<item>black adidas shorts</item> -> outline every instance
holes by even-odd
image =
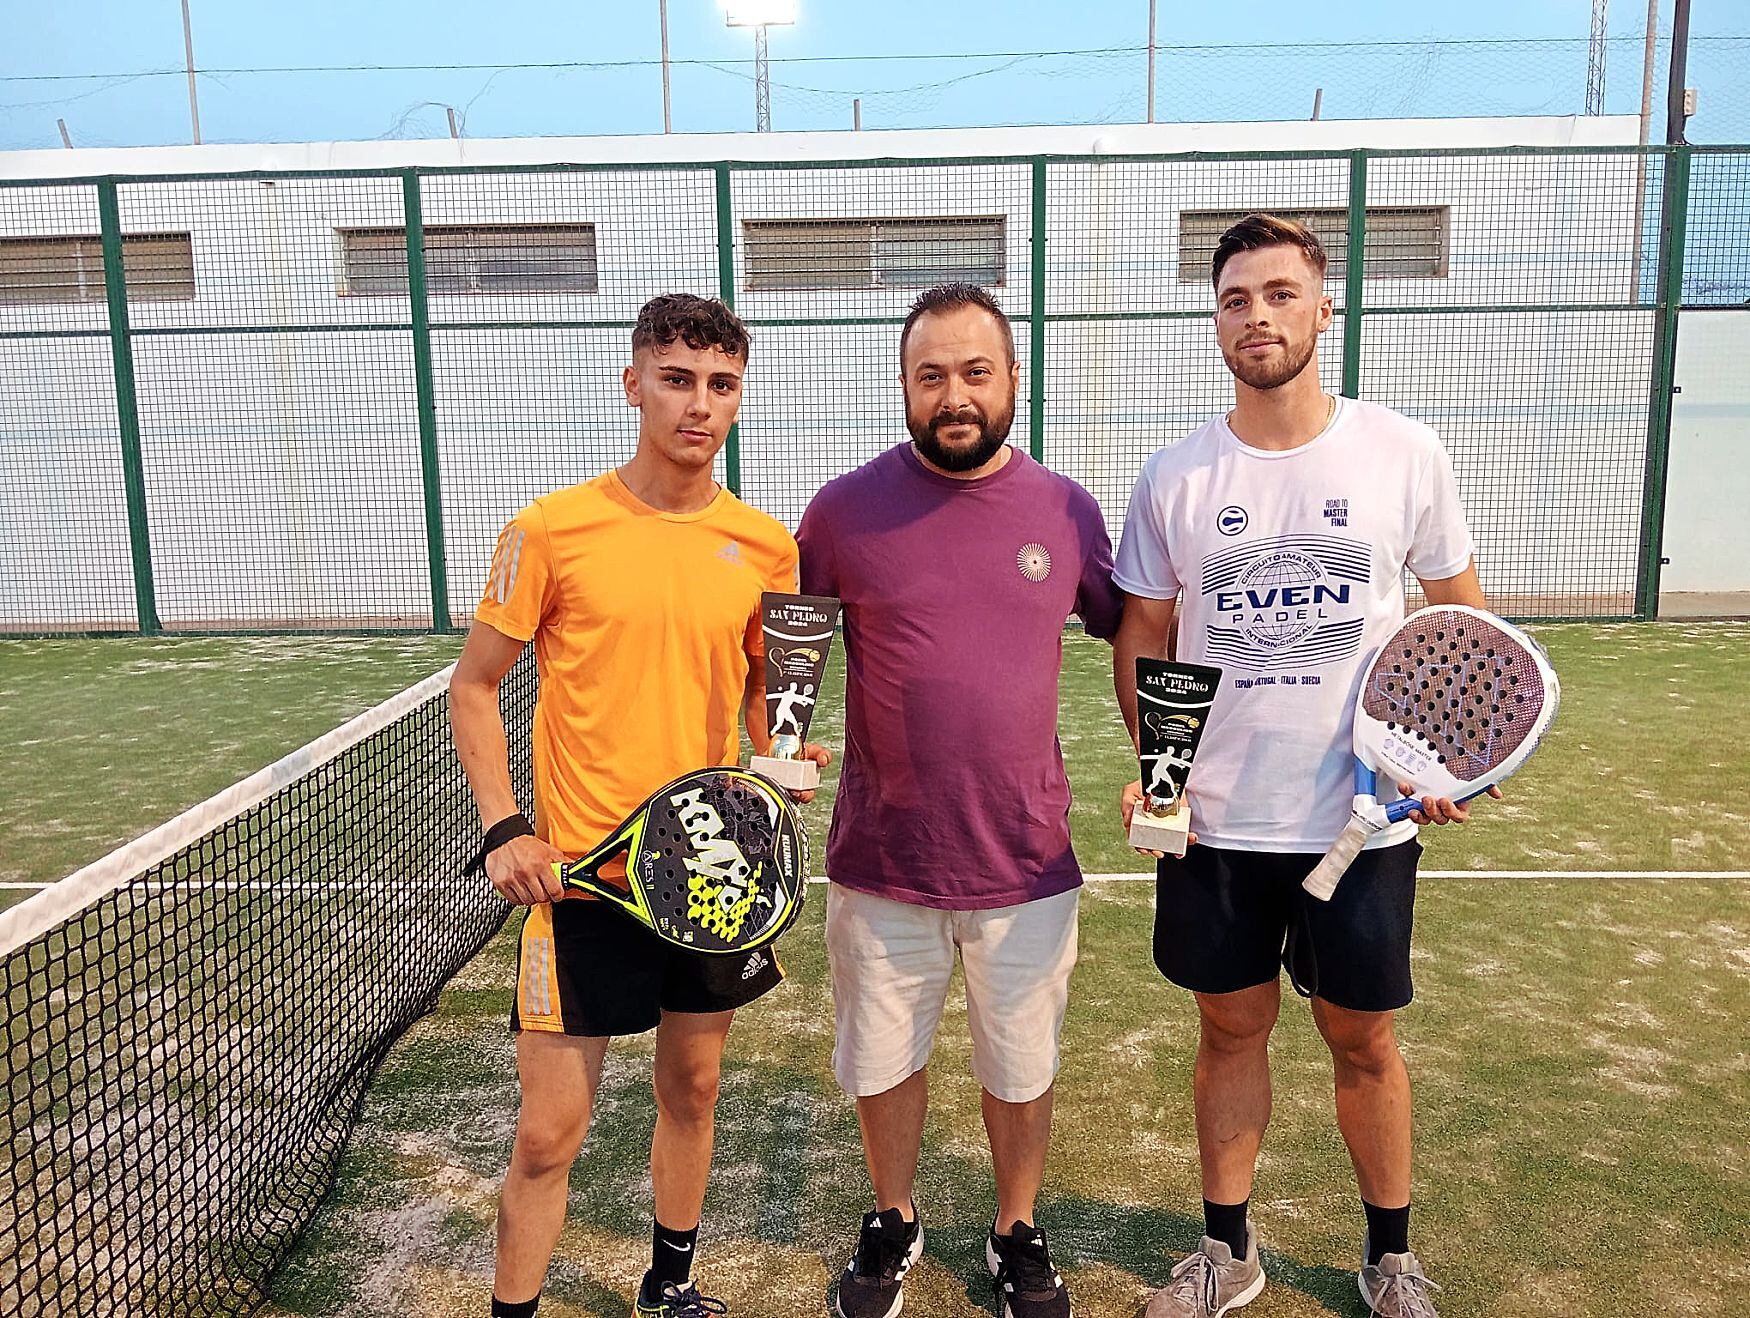
[[[656,1028],[663,1012],[696,1014],[715,1013],[743,1007],[779,984],[785,975],[771,946],[735,956],[705,955],[673,947],[600,900],[574,899],[529,908],[521,931],[516,995],[511,1016],[512,1030],[536,1030],[588,1037],[637,1034]]]
[[[1158,863],[1154,957],[1157,966],[1168,981],[1195,992],[1216,995],[1275,981],[1284,967],[1298,987],[1339,1007],[1368,1012],[1396,1010],[1412,1000],[1410,953],[1419,841],[1412,840],[1360,853],[1328,904],[1310,896],[1299,885],[1321,857],[1311,854],[1254,852],[1193,845],[1183,859],[1165,858]]]

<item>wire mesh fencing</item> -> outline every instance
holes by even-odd
[[[1657,147],[483,168],[121,178],[0,185],[0,574],[0,632],[452,628],[465,620],[501,524],[537,494],[594,476],[630,455],[637,426],[619,383],[638,306],[659,291],[687,291],[731,300],[755,333],[741,422],[719,459],[720,480],[793,527],[820,484],[905,438],[897,352],[900,323],[918,290],[953,279],[989,286],[1013,319],[1022,383],[1011,440],[1095,493],[1115,533],[1142,459],[1231,403],[1231,385],[1213,338],[1209,257],[1222,229],[1252,209],[1301,218],[1326,240],[1335,320],[1319,356],[1327,388],[1391,405],[1437,428],[1452,451],[1492,597],[1520,617],[1634,617],[1655,613],[1678,311],[1750,300],[1750,161],[1743,149]]]

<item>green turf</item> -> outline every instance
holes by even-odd
[[[0,883],[51,882],[204,799],[443,666],[459,649],[455,638],[417,637],[375,638],[348,637],[0,640],[0,743],[10,748],[0,759]],[[26,894],[0,889],[0,905]]]
[[[1399,1026],[1417,1088],[1416,1244],[1441,1283],[1444,1318],[1492,1315],[1741,1314],[1750,1291],[1750,1171],[1742,1133],[1750,1127],[1750,885],[1716,881],[1528,882],[1428,880],[1418,906],[1417,1000]],[[1564,709],[1548,747],[1473,826],[1426,831],[1427,869],[1745,869],[1750,833],[1737,786],[1750,762],[1742,660],[1750,625],[1540,627],[1564,680]],[[504,1023],[515,946],[499,937],[388,1058],[328,1204],[275,1284],[275,1315],[480,1315],[490,1276],[494,1201],[513,1130],[517,1090]],[[1058,1133],[1042,1212],[1085,1318],[1129,1318],[1199,1230],[1189,1074],[1196,1030],[1190,1004],[1149,967],[1149,886],[1123,882],[1088,889],[1060,1083]],[[783,944],[792,982],[748,1010],[731,1038],[701,1273],[739,1316],[818,1315],[866,1202],[854,1114],[830,1077],[831,1013],[817,888],[802,924]],[[434,649],[389,681],[378,643],[196,642],[210,667],[164,674],[152,700],[102,675],[163,655],[132,641],[0,646],[0,736],[46,738],[40,708],[103,714],[114,736],[149,737],[150,753],[109,758],[146,781],[127,795],[162,813],[204,795],[444,660]],[[1361,1224],[1348,1163],[1331,1116],[1329,1062],[1302,1005],[1290,998],[1273,1046],[1277,1102],[1254,1199],[1273,1283],[1248,1316],[1357,1314],[1352,1270]],[[633,1039],[612,1052],[594,1131],[572,1179],[571,1216],[550,1281],[545,1318],[623,1315],[648,1242],[649,1040]],[[958,986],[940,1032],[920,1189],[930,1251],[908,1285],[907,1313],[957,1318],[989,1311],[979,1243],[993,1203]],[[1117,788],[1134,773],[1110,699],[1109,651],[1076,635],[1067,639],[1062,723],[1078,850],[1089,871],[1136,870],[1114,818]],[[7,767],[42,819],[74,820],[87,810],[76,765]],[[265,682],[280,670],[266,652],[322,662],[333,679],[287,680],[277,696],[212,692],[240,644]],[[242,740],[241,728],[260,737],[210,784],[185,782],[189,767]],[[817,733],[840,746],[842,697],[830,686]],[[20,658],[62,644],[66,681]],[[296,707],[317,725],[292,731],[264,710]],[[809,812],[818,861],[829,792]],[[77,842],[46,867],[68,867],[95,839]],[[202,710],[202,718],[165,719],[163,709]]]

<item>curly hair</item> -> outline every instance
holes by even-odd
[[[656,296],[641,307],[632,336],[632,350],[673,345],[677,340],[696,350],[717,347],[728,356],[747,361],[750,348],[750,332],[734,311],[721,301],[682,292]]]

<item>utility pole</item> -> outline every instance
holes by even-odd
[[[1686,140],[1686,122],[1690,111],[1688,90],[1686,86],[1690,14],[1690,0],[1675,0],[1667,105],[1667,143],[1671,145],[1683,144]]]
[[[1608,0],[1593,0],[1584,113],[1590,117],[1604,114],[1604,106],[1607,50]]]
[[[1157,0],[1149,0],[1147,75],[1147,101],[1146,122],[1151,123],[1155,122],[1156,52],[1156,34]]]
[[[73,144],[67,127],[64,118],[58,118],[56,121],[64,148],[69,149],[73,149]]]
[[[185,44],[185,62],[191,117],[193,143],[198,145],[202,142],[199,118],[189,4],[189,0],[181,0],[182,21]]]
[[[1638,141],[1644,149],[1649,142],[1656,60],[1660,0],[1649,0],[1644,38],[1643,72]],[[1644,150],[1637,158],[1635,201],[1633,215],[1633,254],[1630,269],[1630,301],[1640,302],[1641,266],[1643,257],[1646,180],[1648,159]]]
[[[853,131],[861,131],[860,98],[853,98]]]
[[[668,0],[659,0],[659,12],[661,35],[662,92],[663,100],[663,132],[667,134],[672,132],[670,89],[670,65],[668,27]]]

